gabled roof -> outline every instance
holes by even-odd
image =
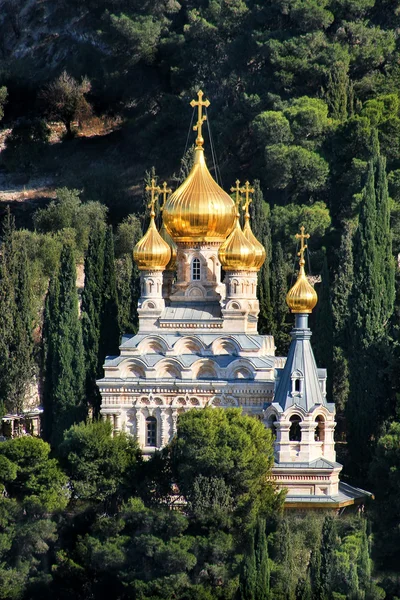
[[[292,340],[286,362],[284,368],[277,370],[277,377],[278,381],[273,402],[281,407],[282,411],[285,411],[292,406],[297,405],[307,412],[311,412],[315,405],[324,405],[331,413],[334,409],[334,405],[327,402],[320,385],[318,368],[317,368],[310,340],[312,331],[308,328],[295,328],[291,332]],[[301,379],[301,391],[293,392],[293,379]]]

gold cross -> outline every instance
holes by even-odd
[[[252,198],[248,197],[250,193],[254,193],[254,188],[250,188],[250,186],[249,181],[246,181],[245,186],[241,191],[246,194],[245,195],[245,204],[241,207],[243,208],[241,209],[246,211],[245,216],[247,217],[251,216],[249,214],[249,205],[252,201]]]
[[[145,190],[151,192],[151,200],[147,207],[151,209],[150,216],[153,217],[155,216],[155,204],[158,198],[158,195],[159,189],[155,184],[155,180],[153,177],[151,181],[151,186],[146,186]],[[157,193],[157,196],[154,194]]]
[[[236,187],[231,187],[230,190],[232,192],[236,192],[235,204],[236,206],[237,215],[239,214],[239,210],[240,195],[243,190],[240,187],[240,181],[238,180],[236,180]]]
[[[300,239],[300,250],[297,255],[301,258],[299,262],[300,266],[304,266],[305,263],[304,254],[308,246],[303,241],[310,238],[310,234],[304,234],[305,228],[306,227],[302,226],[300,228],[300,234],[296,234],[296,239]]]
[[[167,195],[172,192],[172,189],[167,187],[167,182],[164,181],[162,189],[161,187],[158,187],[157,189],[158,193],[160,193],[163,197],[163,201],[161,207],[160,205],[160,210],[163,211],[167,199]]]
[[[208,107],[210,104],[209,100],[202,101],[203,95],[202,90],[199,90],[197,96],[198,94],[198,100],[192,100],[189,104],[193,107],[198,106],[198,119],[196,125],[193,126],[193,130],[197,132],[196,144],[198,148],[203,145],[204,141],[202,134],[202,128],[203,122],[208,118],[202,114],[202,107]]]

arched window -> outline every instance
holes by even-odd
[[[290,419],[291,424],[289,432],[289,440],[292,441],[300,442],[301,440],[301,429],[300,425],[301,419],[298,415],[293,415]]]
[[[316,424],[315,435],[315,441],[321,441],[323,442],[325,438],[325,422],[324,418],[320,415],[318,416],[317,416],[315,420]]]
[[[200,261],[198,258],[194,258],[192,262],[192,279],[193,281],[197,281],[201,279],[201,270]]]
[[[300,392],[300,379],[298,378],[296,379],[295,380],[295,390],[296,392]]]
[[[150,416],[146,418],[146,446],[149,447],[156,447],[157,445],[157,421],[155,417]]]

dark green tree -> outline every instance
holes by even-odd
[[[273,251],[272,261],[271,284],[271,298],[274,320],[274,329],[272,332],[275,337],[275,343],[277,347],[277,351],[280,355],[284,355],[288,348],[290,341],[290,337],[288,332],[290,327],[286,321],[289,313],[288,307],[286,303],[286,297],[288,289],[287,280],[287,266],[285,262],[281,244],[278,241]]]
[[[255,236],[264,246],[266,251],[266,259],[260,270],[258,277],[258,295],[260,307],[259,324],[259,329],[261,333],[271,334],[274,325],[273,320],[271,298],[271,254],[272,250],[271,233],[269,222],[269,206],[265,203],[259,180],[255,180],[253,186],[254,190],[252,202],[250,205],[251,223],[252,229]]]
[[[239,579],[239,585],[238,596],[239,600],[256,600],[257,596],[256,597],[257,575],[256,556],[254,546],[254,536],[252,535],[248,543],[248,547],[242,561]]]
[[[44,330],[45,360],[45,410],[51,410],[52,415],[50,425],[46,425],[46,433],[50,435],[52,446],[57,447],[62,440],[63,432],[74,423],[84,420],[87,412],[84,396],[85,370],[81,325],[78,310],[78,298],[76,286],[76,268],[72,249],[69,245],[65,245],[62,250],[59,269],[55,281],[51,282],[46,303]]]
[[[322,529],[322,535],[320,551],[321,559],[320,575],[321,587],[321,600],[327,600],[331,597],[334,569],[334,560],[335,550],[337,546],[337,539],[336,522],[333,517],[329,516],[325,518]]]
[[[327,393],[328,401],[332,401],[332,377],[333,355],[333,324],[331,298],[327,258],[325,254],[322,271],[322,281],[318,288],[318,302],[316,312],[316,319],[313,334],[313,346],[317,363],[319,366],[327,369]]]
[[[100,322],[100,335],[99,354],[100,368],[101,368],[107,355],[114,355],[118,354],[120,339],[119,310],[114,252],[114,244],[112,228],[110,225],[106,232],[104,250],[104,265]]]
[[[256,527],[254,544],[255,550],[256,578],[255,587],[254,600],[268,600],[270,587],[270,575],[268,551],[268,546],[266,534],[266,524],[264,519],[259,519]]]
[[[0,404],[3,410],[21,413],[23,407],[23,403],[34,374],[34,348],[32,335],[33,321],[30,280],[26,249],[16,244],[14,219],[7,208],[3,230],[3,238],[0,259],[0,331],[1,335],[0,350],[0,361],[2,366],[0,376]]]
[[[103,293],[105,249],[105,226],[99,222],[91,231],[88,249],[85,259],[85,283],[82,298],[81,313],[82,331],[85,354],[86,380],[86,398],[97,414],[101,401],[100,394],[95,380],[101,376],[101,366],[99,358],[100,350],[100,339]]]

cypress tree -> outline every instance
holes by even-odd
[[[0,372],[0,391],[1,413],[14,412],[16,409],[10,401],[10,390],[12,389],[13,373],[13,369],[11,348],[13,341],[14,317],[16,312],[15,305],[15,291],[13,278],[15,250],[14,241],[14,232],[15,228],[13,219],[8,208],[3,226],[3,240],[0,257],[0,363],[1,367]]]
[[[254,535],[252,535],[249,541],[247,550],[243,558],[240,572],[239,581],[238,600],[255,600],[256,586],[256,561],[254,545]]]
[[[85,283],[82,298],[82,331],[85,354],[86,380],[86,399],[96,412],[99,408],[101,400],[99,391],[95,380],[101,376],[99,354],[101,322],[100,322],[103,294],[105,231],[103,223],[98,223],[93,228],[90,234],[88,249],[85,259]]]
[[[86,408],[84,402],[84,388],[85,376],[84,353],[78,307],[78,296],[76,286],[76,268],[72,249],[70,245],[65,245],[62,250],[57,278],[49,287],[46,305],[44,329],[46,333],[45,345],[46,359],[45,366],[46,370],[45,379],[47,380],[45,410],[51,409],[50,429],[46,422],[46,432],[55,448],[62,440],[63,432],[76,422],[84,420],[86,416]]]
[[[376,241],[380,264],[381,290],[381,311],[380,320],[384,329],[393,313],[395,296],[395,263],[392,251],[392,232],[390,226],[390,209],[387,178],[386,171],[386,158],[375,153],[374,159],[375,167],[376,189]]]
[[[350,338],[351,344],[349,356],[350,364],[350,392],[346,413],[348,429],[348,439],[353,471],[361,473],[370,460],[373,444],[382,421],[388,416],[391,392],[386,372],[389,360],[389,352],[386,325],[393,311],[394,293],[394,270],[389,223],[389,207],[386,176],[384,171],[385,161],[380,159],[378,144],[376,138],[373,145],[375,150],[374,159],[370,162],[366,185],[363,191],[358,227],[354,240],[354,291],[351,308]]]
[[[106,355],[114,355],[118,354],[120,339],[118,296],[117,289],[114,250],[114,244],[112,228],[110,225],[106,232],[104,251],[104,269],[103,278],[102,301],[100,320],[99,368],[101,369]]]
[[[289,312],[286,301],[286,297],[288,289],[287,282],[287,267],[285,262],[281,244],[278,242],[274,248],[272,260],[271,289],[271,294],[273,314],[274,326],[272,332],[275,337],[275,343],[277,348],[277,352],[282,355],[286,353],[290,343],[289,326],[286,321]]]
[[[58,273],[55,273],[50,280],[45,302],[43,321],[42,350],[42,354],[43,358],[42,363],[42,393],[43,413],[41,421],[42,429],[42,435],[46,441],[50,442],[52,434],[53,422],[53,376],[52,372],[53,364],[53,353],[57,343],[57,326],[59,319],[59,282]]]
[[[34,374],[35,369],[34,356],[34,346],[32,334],[32,328],[33,318],[31,306],[31,300],[30,283],[27,254],[25,247],[21,247],[16,255],[15,275],[14,279],[15,283],[15,308],[13,338],[11,350],[12,362],[14,366],[13,371],[13,383],[10,395],[11,401],[16,408],[18,412],[22,412],[23,402],[28,390]]]
[[[335,120],[344,121],[347,119],[349,110],[351,112],[349,93],[350,83],[348,73],[348,64],[340,63],[336,63],[329,74],[326,96],[328,104],[330,108],[331,115]]]
[[[321,564],[321,545],[318,547],[314,548],[311,554],[310,559],[310,564],[309,573],[310,583],[312,594],[312,600],[319,600],[322,596]]]
[[[332,401],[332,376],[333,354],[333,323],[331,303],[331,298],[328,267],[326,254],[323,261],[322,280],[318,290],[318,301],[316,313],[316,319],[314,333],[313,337],[314,343],[313,343],[316,360],[318,365],[327,369],[327,391],[328,401]]]
[[[336,521],[333,517],[327,516],[324,521],[322,529],[321,550],[320,548],[321,562],[320,572],[321,592],[321,600],[329,599],[331,596],[333,582],[334,568],[334,556],[337,545]]]
[[[259,321],[259,329],[261,333],[271,334],[274,325],[273,320],[271,297],[271,255],[272,249],[271,234],[269,222],[269,206],[265,203],[259,180],[255,180],[253,186],[254,190],[252,202],[250,206],[251,224],[253,232],[256,238],[263,244],[266,251],[266,259],[259,272],[258,277],[258,296],[260,308]]]
[[[32,317],[29,272],[25,247],[19,248],[16,243],[14,220],[8,207],[3,228],[3,240],[0,258],[0,396],[1,412],[22,413],[24,400],[34,373],[34,348],[32,334]]]
[[[367,520],[363,519],[361,523],[361,538],[360,549],[358,559],[357,571],[358,577],[359,587],[364,591],[368,591],[371,586],[371,563],[367,530]]]
[[[266,527],[265,520],[259,518],[257,525],[255,536],[255,557],[256,571],[255,592],[254,596],[255,600],[268,600],[269,596],[270,582],[270,574],[268,554],[268,548],[267,539],[265,531]]]

